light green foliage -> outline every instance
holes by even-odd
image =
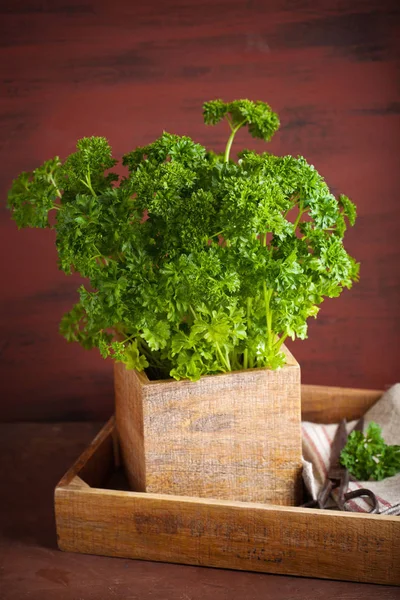
[[[378,481],[396,475],[400,470],[400,446],[396,445],[387,445],[383,439],[381,433],[381,429],[378,424],[371,422],[365,435],[360,431],[354,431],[350,434],[346,445],[341,454],[341,462],[355,478],[361,481],[375,480]]]
[[[243,125],[247,125],[250,133],[254,138],[260,138],[268,142],[278,129],[280,124],[278,116],[266,103],[259,101],[255,102],[245,99],[243,100],[237,100],[230,103],[225,103],[221,100],[216,100],[204,103],[203,114],[205,123],[209,125],[215,125],[225,117],[233,128],[241,127]]]
[[[49,211],[55,206],[55,201],[62,195],[58,189],[56,181],[57,174],[60,170],[61,163],[57,156],[54,159],[46,161],[43,165],[39,167],[32,172],[23,172],[13,183],[8,195],[8,206],[13,212],[13,219],[17,222],[18,228],[27,227],[33,227],[42,228],[49,227],[48,216]]]
[[[130,368],[152,370],[152,376],[198,379],[201,375],[255,367],[279,368],[285,361],[280,349],[286,337],[307,338],[307,318],[316,316],[323,297],[336,297],[358,277],[358,265],[344,250],[342,239],[347,225],[355,222],[355,207],[345,195],[336,200],[321,176],[303,157],[261,155],[249,150],[242,151],[237,162],[229,157],[235,133],[246,125],[251,135],[268,140],[279,127],[279,119],[266,103],[241,100],[226,104],[219,100],[204,104],[204,121],[210,125],[226,119],[231,132],[224,155],[215,154],[189,138],[164,132],[155,142],[126,154],[122,161],[130,173],[116,184],[116,176],[107,172],[116,163],[105,138],[84,138],[78,142],[77,151],[61,163],[58,158],[47,162],[30,174],[22,173],[10,190],[8,203],[19,226],[49,227],[48,212],[54,209],[59,266],[66,274],[76,270],[89,281],[79,289],[79,303],[62,319],[61,332],[70,341],[77,341],[87,348],[99,347],[101,354],[123,362]]]
[[[83,138],[77,142],[77,151],[69,156],[64,163],[58,175],[58,179],[64,192],[63,201],[73,200],[77,194],[85,194],[89,193],[96,197],[99,191],[106,190],[112,181],[116,181],[118,177],[112,173],[105,175],[104,171],[111,168],[118,162],[111,155],[111,149],[106,139],[101,137],[92,137],[90,138]]]

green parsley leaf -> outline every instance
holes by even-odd
[[[387,445],[382,437],[380,426],[374,422],[370,422],[365,436],[361,431],[354,431],[350,434],[346,445],[341,454],[341,462],[355,478],[361,481],[375,480],[378,481],[396,475],[400,470],[400,446],[396,445]]]

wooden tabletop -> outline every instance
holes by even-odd
[[[400,599],[400,588],[223,570],[63,553],[57,549],[53,507],[53,491],[56,483],[100,428],[101,424],[76,422],[56,424],[21,423],[0,425],[0,597],[4,600],[179,600],[262,600],[305,600],[311,598],[315,600]]]

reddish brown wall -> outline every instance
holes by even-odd
[[[201,102],[216,97],[261,99],[270,103],[280,114],[283,127],[269,148],[276,153],[302,154],[322,172],[335,192],[345,192],[359,205],[358,226],[348,234],[348,250],[362,262],[361,283],[338,299],[325,302],[317,321],[311,323],[309,340],[290,345],[302,366],[304,382],[381,388],[399,379],[398,361],[400,288],[399,283],[399,99],[396,78],[399,20],[395,2],[286,0],[276,1],[214,0],[135,1],[53,0],[12,1],[0,8],[1,94],[0,182],[3,199],[11,179],[22,170],[28,170],[57,153],[63,157],[73,150],[75,140],[85,135],[107,135],[117,156],[158,136],[163,129],[190,136],[221,151],[226,135],[224,128],[207,129],[202,125]],[[104,417],[112,411],[111,366],[96,355],[67,344],[58,334],[58,318],[74,302],[77,279],[58,273],[52,232],[38,230],[18,232],[2,202],[0,217],[1,314],[1,419],[56,419]],[[244,132],[238,136],[237,145],[254,145]]]

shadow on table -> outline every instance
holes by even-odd
[[[54,509],[54,488],[66,471],[79,456],[101,427],[100,423],[61,423],[57,424],[41,423],[16,423],[12,424],[0,424],[0,495],[1,537],[27,544],[34,544],[53,549],[57,549]]]

